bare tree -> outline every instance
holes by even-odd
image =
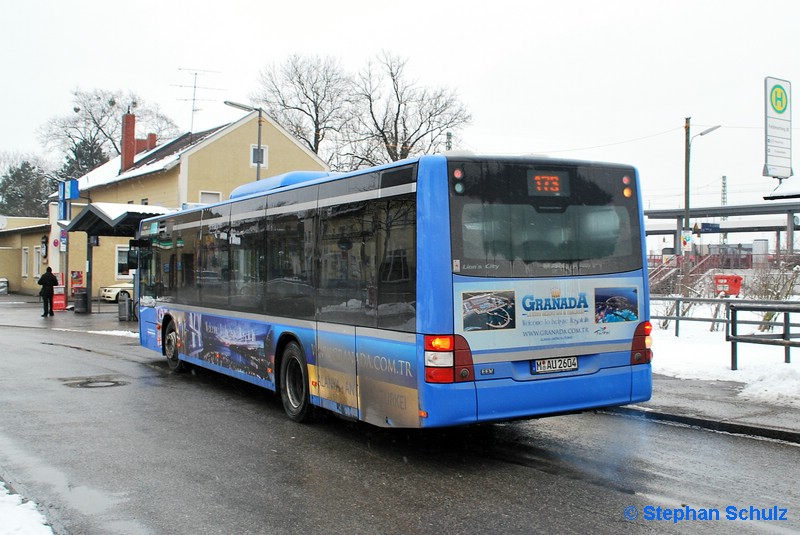
[[[349,77],[336,60],[329,57],[291,55],[284,63],[265,68],[259,75],[260,89],[251,96],[252,100],[263,107],[268,114],[274,118],[311,150],[325,159],[330,159],[335,141],[333,137],[340,132],[348,117],[348,106],[347,97],[350,85]]]
[[[173,121],[161,113],[157,106],[147,105],[133,93],[114,92],[106,90],[85,91],[77,89],[73,93],[73,106],[72,113],[51,118],[40,129],[41,140],[46,146],[63,152],[66,158],[80,159],[82,147],[98,147],[104,154],[114,156],[120,154],[122,116],[129,110],[137,115],[137,129],[142,132],[154,133],[161,139],[168,139],[178,135],[178,129]]]
[[[448,131],[457,131],[472,119],[453,89],[424,87],[409,79],[405,74],[406,60],[384,52],[374,60],[356,77],[349,76],[333,58],[292,56],[283,64],[266,68],[259,77],[261,88],[250,97],[334,169],[351,169],[384,163],[439,150],[445,143]]]
[[[348,155],[354,168],[395,161],[416,155],[434,152],[442,148],[446,141],[447,132],[457,130],[469,123],[471,117],[453,89],[425,87],[408,78],[405,71],[407,60],[385,52],[368,64],[354,82],[352,99],[354,115],[347,130]]]
[[[17,151],[0,151],[0,174],[6,174],[11,168],[20,167],[23,162],[27,162],[36,167],[42,169],[48,169],[52,167],[44,156],[38,155],[31,153],[24,153]]]

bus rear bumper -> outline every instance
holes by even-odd
[[[593,374],[584,376],[574,376],[522,382],[506,379],[477,382],[478,422],[519,419],[629,404],[650,399],[652,390],[651,366],[647,364],[602,369]]]

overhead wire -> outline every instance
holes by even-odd
[[[673,127],[673,128],[660,132],[636,138],[610,143],[598,145],[567,149],[545,150],[540,152],[549,153],[570,152],[584,150],[589,150],[621,145],[636,142],[661,136],[683,128],[684,127]]]

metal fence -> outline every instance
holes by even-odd
[[[750,343],[785,347],[785,363],[790,363],[790,347],[800,347],[800,341],[794,341],[800,337],[800,323],[792,323],[790,315],[800,313],[800,303],[785,301],[749,300],[722,298],[692,298],[680,296],[650,296],[651,304],[661,302],[666,303],[667,314],[651,314],[651,321],[660,320],[662,327],[667,328],[670,322],[674,322],[674,336],[680,336],[680,323],[688,321],[711,323],[710,329],[724,325],[726,330],[726,341],[731,342],[731,370],[738,370],[738,343]],[[739,334],[739,327],[745,325],[758,326],[762,334]],[[713,311],[710,315],[697,316],[697,304],[709,304]],[[739,312],[749,312],[764,313],[763,318],[759,320],[747,319],[739,316]],[[779,314],[783,316],[781,321],[774,321]],[[780,327],[780,333],[773,332]]]
[[[790,320],[790,313],[800,313],[800,304],[782,302],[763,305],[753,305],[732,303],[728,306],[729,322],[726,331],[726,340],[731,342],[731,369],[736,370],[738,366],[738,349],[737,344],[740,342],[780,346],[784,347],[785,364],[791,362],[790,347],[800,347],[800,343],[791,339],[798,338],[800,334],[791,332],[793,325],[797,328],[798,324],[792,324]],[[761,334],[739,335],[738,330],[738,312],[762,312],[771,319],[779,314],[783,314],[783,321],[777,324],[782,327],[780,335],[771,333]],[[776,322],[769,321],[770,325]]]

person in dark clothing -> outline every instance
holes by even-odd
[[[53,316],[53,303],[54,287],[58,285],[59,282],[56,276],[52,272],[52,267],[47,267],[46,272],[38,279],[38,284],[42,286],[40,294],[43,300],[43,311],[42,317]]]

